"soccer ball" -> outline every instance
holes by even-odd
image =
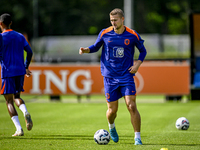
[[[94,135],[94,139],[97,144],[104,145],[108,144],[110,140],[110,135],[108,131],[103,129],[101,129],[97,131],[96,132]]]
[[[187,130],[189,127],[189,122],[185,117],[181,117],[179,118],[178,118],[175,125],[177,129],[182,130]]]

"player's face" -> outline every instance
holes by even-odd
[[[118,30],[122,28],[123,27],[124,17],[120,17],[117,13],[117,15],[110,15],[110,21],[112,25],[114,28],[114,30]]]

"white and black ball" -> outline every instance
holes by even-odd
[[[97,131],[96,132],[94,135],[94,140],[97,144],[101,145],[105,145],[109,143],[110,141],[110,135],[108,131],[103,129],[101,129]]]

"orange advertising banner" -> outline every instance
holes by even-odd
[[[135,77],[136,81],[136,85],[138,93],[145,94],[155,94],[176,95],[188,95],[190,92],[190,69],[189,62],[178,62],[170,61],[158,62],[150,61],[148,62],[144,62],[139,69],[139,71],[137,72]]]
[[[88,64],[84,65],[78,65],[74,64],[70,65],[66,64],[59,64],[61,65],[55,64],[57,65],[31,65],[30,69],[32,72],[32,76],[31,78],[27,78],[25,79],[25,83],[24,90],[25,88],[25,93],[36,94],[51,94],[55,95],[60,94],[81,94],[79,95],[98,93],[103,93],[103,78],[102,78],[99,65],[92,65]]]
[[[53,95],[70,94],[77,94],[81,95],[90,94],[104,94],[103,78],[100,71],[100,65],[84,64],[58,64],[52,65],[46,64],[31,64],[30,68],[29,68],[32,72],[32,76],[28,78],[25,76],[24,91],[25,94],[49,94]],[[148,61],[143,63],[136,74],[135,78],[137,93],[144,94],[158,94],[179,95],[184,95],[189,94],[189,62],[177,62],[177,63],[173,61],[169,62],[154,62]]]

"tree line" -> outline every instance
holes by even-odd
[[[124,9],[123,4],[123,0],[100,0],[102,1],[94,0],[35,0],[0,0],[0,13],[11,13],[13,22],[12,28],[17,31],[28,34],[29,38],[33,38],[35,32],[38,37],[45,36],[75,35],[95,35],[99,33],[101,29],[105,28],[110,26],[109,15],[110,11],[115,8],[119,8]],[[134,0],[132,8],[133,8],[134,28],[139,34],[146,33],[171,34],[185,34],[189,33],[188,26],[188,16],[191,11],[200,11],[200,0],[150,0]],[[36,21],[37,23],[37,28],[32,27]],[[33,5],[36,3],[37,1],[37,5]]]

